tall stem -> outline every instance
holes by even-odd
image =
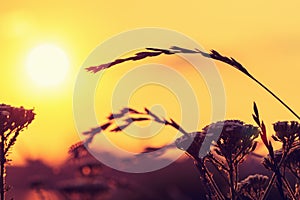
[[[275,172],[277,181],[276,184],[280,195],[283,200],[284,200],[286,199],[284,194],[283,187],[282,176],[280,170],[281,169],[277,169]]]
[[[239,175],[238,172],[239,174],[238,169],[238,164],[235,163],[235,186],[234,184],[235,190],[238,186],[238,179]]]
[[[300,116],[298,115],[285,103],[276,95],[264,85],[254,77],[250,74],[247,74],[248,76],[262,87],[267,91],[275,98],[284,106],[295,116],[299,119],[297,120],[300,120]]]
[[[262,200],[265,200],[267,197],[270,191],[275,180],[276,177],[277,179],[277,184],[280,195],[284,198],[283,193],[282,184],[282,180],[281,178],[283,177],[280,171],[280,168],[284,161],[286,157],[289,152],[286,151],[287,148],[289,150],[290,148],[289,146],[287,147],[284,145],[282,146],[283,152],[283,154],[280,161],[278,162],[276,167],[274,171],[273,169],[273,173],[270,181],[268,185],[262,198]],[[269,154],[271,154],[271,151],[268,147]]]
[[[203,184],[208,194],[208,196],[209,200],[211,200],[213,195],[213,193],[211,185],[209,182],[208,178],[207,180],[206,171],[204,169],[203,165],[203,161],[200,159],[196,159],[195,162],[195,164],[200,174],[200,177]]]
[[[230,65],[237,69],[249,77],[257,83],[273,96],[276,99],[284,106],[295,116],[296,116],[299,121],[300,119],[300,117],[285,103],[276,95],[264,85],[254,77],[247,71],[245,67],[244,67],[234,59],[231,57],[229,58],[225,56],[223,56],[216,51],[213,50],[212,53],[206,53],[199,50],[196,51],[188,52],[190,53],[199,53],[206,57],[216,60],[217,60]]]
[[[269,192],[270,192],[274,182],[276,176],[275,173],[273,173],[268,185],[267,184],[267,188],[265,190],[263,197],[262,196],[261,200],[266,200],[267,196],[268,198]]]
[[[205,165],[203,160],[199,158],[200,159],[196,159],[196,162],[197,168],[200,173],[200,174],[205,181],[206,179],[206,184],[208,184],[204,186],[206,186],[208,191],[210,195],[215,194],[216,194],[218,199],[222,200],[226,200],[225,199],[214,180],[213,179],[210,175]]]
[[[283,182],[289,193],[289,194],[293,200],[296,200],[296,197],[289,183],[285,177],[283,176],[282,178]]]
[[[230,160],[229,166],[229,170],[230,186],[230,191],[231,199],[234,200],[235,200],[235,188],[234,184],[235,186],[234,177],[234,169],[231,161]]]

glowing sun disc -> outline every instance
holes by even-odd
[[[50,44],[42,44],[32,49],[27,58],[26,64],[26,68],[29,76],[34,82],[40,86],[53,86],[57,85],[61,83],[65,80],[67,73],[69,69],[69,62],[68,57],[65,52],[58,47],[54,45]]]

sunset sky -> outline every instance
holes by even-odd
[[[36,118],[26,131],[21,134],[11,154],[14,164],[23,164],[26,158],[43,159],[48,163],[59,164],[65,160],[69,146],[78,141],[79,137],[74,123],[72,106],[74,86],[77,74],[85,60],[96,46],[113,36],[122,32],[138,28],[151,27],[170,29],[181,33],[193,39],[207,50],[214,49],[225,55],[233,57],[243,64],[253,75],[261,81],[293,108],[296,113],[300,113],[300,106],[298,97],[300,65],[299,59],[300,55],[300,2],[295,0],[288,3],[281,1],[257,1],[242,2],[237,0],[229,1],[161,1],[157,0],[147,1],[87,1],[83,3],[78,1],[43,1],[30,0],[2,2],[0,9],[0,40],[2,56],[0,60],[1,69],[0,102],[16,106],[22,106],[35,109]],[[226,119],[239,119],[249,123],[254,123],[251,116],[253,101],[257,103],[262,117],[266,123],[270,132],[274,122],[281,120],[297,120],[294,116],[254,82],[233,68],[215,61],[223,81],[226,95]],[[60,49],[69,63],[69,67],[57,69],[57,74],[63,75],[61,82],[54,84],[46,84],[44,80],[37,81],[31,76],[27,67],[30,55],[36,47],[46,44]],[[170,105],[167,100],[174,98],[165,93],[159,88],[147,88],[160,94],[158,101],[167,106],[167,116],[177,118],[176,112],[170,112],[179,106],[175,103]],[[96,108],[106,107],[102,113],[97,113],[100,120],[104,120],[111,110],[105,104],[97,104]],[[117,81],[118,73],[117,67],[105,75],[110,82]],[[143,95],[136,94],[136,103],[131,104],[139,109],[143,107]],[[177,59],[170,57],[163,57],[161,62],[177,67],[174,63]],[[190,80],[195,88],[196,78],[191,75]],[[109,94],[111,85],[107,85],[105,92]],[[146,106],[152,103],[151,98],[146,101]],[[203,127],[207,122],[200,122],[199,126]],[[181,72],[188,76],[189,73],[181,69]]]

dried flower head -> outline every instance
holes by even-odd
[[[289,140],[292,144],[297,137],[299,140],[300,129],[300,125],[298,122],[294,121],[289,121],[291,122],[285,121],[279,121],[275,123],[274,122],[273,127],[276,133],[276,138],[280,141],[285,142]],[[290,141],[291,140],[293,141]]]
[[[256,127],[251,125],[245,124],[241,121],[237,120],[227,120],[212,124],[204,128],[207,133],[205,134],[216,133],[221,132],[220,136],[215,145],[214,151],[219,155],[224,157],[228,160],[232,160],[241,161],[244,157],[244,156],[248,154],[254,150],[256,146],[256,142],[254,141],[259,135],[259,129]]]
[[[238,191],[245,196],[251,199],[260,199],[264,192],[264,188],[266,187],[268,179],[268,177],[263,175],[257,174],[253,175],[250,175],[239,183],[238,186]]]
[[[259,129],[251,125],[246,125],[242,122],[238,120],[225,120],[227,121],[222,121],[211,124],[203,128],[202,132],[194,132],[188,135],[185,135],[177,139],[175,143],[178,148],[184,150],[191,156],[196,159],[198,159],[200,150],[203,142],[206,136],[220,135],[219,138],[216,138],[217,141],[215,145],[215,149],[218,154],[222,156],[236,156],[243,155],[254,150],[256,144],[253,140],[258,137],[259,133]]]
[[[3,151],[2,149],[4,155],[6,156],[7,153],[14,144],[20,132],[21,131],[29,125],[33,120],[35,116],[35,114],[32,109],[27,110],[22,107],[19,108],[4,104],[0,104],[0,135],[5,139],[5,143]]]
[[[8,130],[12,130],[11,131],[15,129],[27,127],[32,121],[33,120],[35,115],[33,111],[34,110],[27,110],[22,107],[19,108],[4,104],[0,104],[0,130],[2,134]]]

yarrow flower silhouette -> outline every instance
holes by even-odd
[[[214,150],[218,155],[223,156],[226,160],[230,161],[234,161],[239,163],[246,155],[255,150],[257,142],[253,141],[258,137],[260,132],[258,128],[248,124],[244,124],[244,122],[237,120],[227,120],[220,123],[214,123],[204,128],[204,130],[211,132],[218,131],[222,130],[219,138],[215,145],[215,149]]]
[[[242,163],[246,156],[250,153],[255,150],[257,142],[253,140],[255,140],[258,136],[260,132],[258,128],[251,125],[245,124],[241,121],[237,120],[225,120],[227,121],[214,123],[203,129],[209,132],[221,131],[219,138],[215,143],[211,151],[207,157],[208,161],[214,165],[218,169],[223,170],[223,174],[222,174],[229,186],[230,193],[226,195],[229,198],[235,199],[239,195],[237,190],[239,173],[238,172],[239,164]]]
[[[277,137],[273,138],[277,141],[285,142],[294,143],[297,138],[298,140],[300,133],[300,124],[296,121],[290,121],[292,122],[284,121],[280,121],[278,122],[277,122],[273,125],[275,133],[276,133],[275,136]]]
[[[4,200],[4,194],[9,188],[5,183],[5,166],[9,161],[8,156],[9,152],[16,141],[21,131],[28,127],[29,124],[34,120],[35,114],[32,110],[28,110],[21,107],[19,108],[4,104],[0,104],[0,135],[1,139],[0,146],[0,200]]]
[[[256,175],[251,175],[246,178],[239,183],[238,185],[238,189],[241,194],[244,194],[242,195],[251,199],[260,199],[264,193],[264,190],[267,185],[267,182],[269,178],[266,176],[258,174],[254,174]]]

